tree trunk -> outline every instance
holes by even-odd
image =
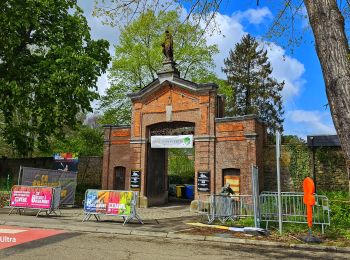
[[[326,91],[333,120],[343,150],[346,156],[347,161],[350,161],[350,78],[349,55],[349,47],[344,28],[344,19],[337,5],[336,0],[304,0],[305,5],[307,10],[309,19],[313,32],[315,40],[317,54],[320,62],[326,87]]]

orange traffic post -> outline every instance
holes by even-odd
[[[315,205],[315,199],[314,195],[315,189],[314,181],[309,177],[308,177],[304,179],[303,184],[304,197],[303,199],[305,206],[306,204],[307,212],[307,221],[309,229],[309,235],[311,235],[312,221],[312,206]]]

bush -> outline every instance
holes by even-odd
[[[2,208],[6,206],[9,206],[10,194],[6,192],[0,192],[0,208]]]

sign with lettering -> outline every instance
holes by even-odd
[[[193,135],[178,135],[176,136],[151,136],[151,148],[193,148]]]
[[[208,171],[199,171],[197,175],[197,191],[200,192],[209,192],[210,190],[210,172]]]
[[[133,191],[124,191],[102,190],[87,190],[85,197],[84,206],[84,211],[91,213],[98,213],[110,215],[130,215],[132,206],[133,195]]]
[[[141,187],[141,170],[131,170],[130,181],[130,188],[133,189],[140,189]]]
[[[12,189],[10,203],[10,207],[30,208],[37,209],[49,209],[51,206],[53,195],[53,187],[39,187],[25,186],[15,185]]]

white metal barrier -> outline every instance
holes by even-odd
[[[207,198],[203,198],[198,201],[198,213],[207,216],[209,225],[217,219],[223,223],[229,220],[235,220],[248,217],[253,217],[258,220],[258,224],[261,222],[266,222],[266,227],[271,222],[278,222],[278,205],[277,192],[262,192],[258,197],[259,202],[256,207],[252,195],[236,195],[232,196],[220,195],[207,195]],[[306,214],[306,207],[303,201],[303,193],[281,192],[282,216],[282,222],[287,223],[307,223]],[[316,203],[313,207],[313,224],[317,225],[321,225],[323,234],[325,226],[330,226],[330,211],[328,198],[323,195],[319,195],[315,194]]]
[[[307,223],[306,214],[306,207],[303,201],[304,194],[300,192],[282,192],[281,195],[282,222],[289,223]],[[277,192],[262,192],[259,197],[260,197],[260,213],[261,221],[265,221],[268,227],[269,222],[278,222],[278,209]],[[313,213],[313,224],[317,225],[321,225],[322,229],[322,233],[324,233],[324,226],[330,226],[330,212],[329,201],[327,197],[323,195],[314,194],[316,202],[312,209]]]
[[[20,214],[24,213],[26,209],[33,210],[38,210],[36,217],[42,212],[44,212],[48,215],[53,214],[58,215],[57,210],[61,216],[60,208],[61,191],[61,187],[32,186],[20,185],[16,185],[11,188],[10,206],[10,210],[9,215],[11,215],[14,210],[17,210],[17,213]]]
[[[124,221],[123,225],[135,218],[140,224],[143,224],[143,221],[137,213],[136,205],[137,205],[138,192],[134,191],[110,190],[101,190],[89,189],[85,191],[84,210],[84,215],[83,222],[90,219],[91,216],[94,216],[97,221],[101,220],[100,215],[118,216],[122,217]]]

